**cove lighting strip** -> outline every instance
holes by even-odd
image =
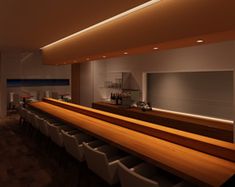
[[[233,124],[234,122],[235,121],[229,120],[218,118],[210,117],[198,115],[187,113],[178,112],[174,111],[161,109],[157,108],[152,108],[153,110],[163,112],[167,112],[169,113],[182,115],[192,117],[203,119],[212,120],[220,122],[223,122]]]
[[[112,21],[128,15],[132,13],[147,7],[152,5],[160,1],[161,0],[151,0],[147,2],[131,9],[129,10],[112,17],[96,24],[89,27],[83,30],[77,32],[73,34],[59,40],[45,46],[40,48],[40,49],[44,49],[52,46],[59,43],[78,35],[95,28],[108,23]]]

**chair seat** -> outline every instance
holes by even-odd
[[[172,175],[162,170],[157,168],[150,164],[143,162],[138,164],[134,166],[128,165],[128,161],[120,162],[119,163],[118,173],[122,187],[127,187],[131,186],[140,187],[146,186],[144,187],[174,187],[174,186],[179,184],[181,181],[179,178]],[[131,159],[129,159],[130,163]]]
[[[84,152],[88,167],[90,169],[104,180],[111,185],[112,185],[118,182],[117,170],[118,162],[118,161],[124,157],[124,154],[120,154],[119,150],[109,145],[99,145],[99,143],[92,142],[90,143],[83,143],[84,145]]]
[[[63,130],[60,132],[62,132],[64,143],[65,148],[68,153],[72,156],[79,161],[84,161],[84,153],[83,142],[88,142],[93,141],[93,138],[87,135],[76,130],[69,131],[65,131]]]
[[[61,127],[62,127],[64,126],[60,125],[59,126],[54,124],[48,123],[48,127],[49,135],[52,141],[56,144],[61,147],[63,147],[63,138],[61,132]]]

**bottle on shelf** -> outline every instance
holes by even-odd
[[[111,93],[111,103],[114,104],[115,104],[116,100],[115,102],[115,93]]]
[[[115,99],[116,103],[114,104],[118,105],[118,103],[119,97],[117,92],[115,95]]]
[[[118,97],[118,104],[121,105],[122,105],[122,94],[120,93]]]
[[[113,97],[113,93],[111,91],[110,98],[111,103],[112,103]]]

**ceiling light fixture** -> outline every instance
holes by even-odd
[[[45,46],[44,46],[39,49],[44,49],[52,46],[59,43],[76,36],[78,36],[78,35],[95,28],[108,23],[112,21],[128,15],[141,9],[145,8],[154,4],[160,1],[161,0],[151,0],[147,2],[131,9],[117,15],[103,21],[93,25],[83,30],[77,32],[71,35],[54,42]]]
[[[126,55],[129,53],[127,52],[122,53]]]
[[[152,48],[155,50],[156,50],[160,49],[157,47]]]
[[[205,41],[201,39],[199,39],[195,42],[199,43],[203,43]]]

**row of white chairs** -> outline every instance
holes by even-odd
[[[21,117],[21,124],[22,120],[30,124],[44,135],[50,138],[54,143],[60,147],[64,147],[68,153],[80,162],[85,161],[87,162],[88,168],[98,175],[110,185],[116,184],[120,181],[121,187],[133,187],[131,186],[140,187],[182,187],[193,186],[172,175],[150,164],[143,161],[135,156],[129,155],[118,149],[85,133],[77,129],[72,128],[46,114],[31,110],[22,107],[18,109]]]

